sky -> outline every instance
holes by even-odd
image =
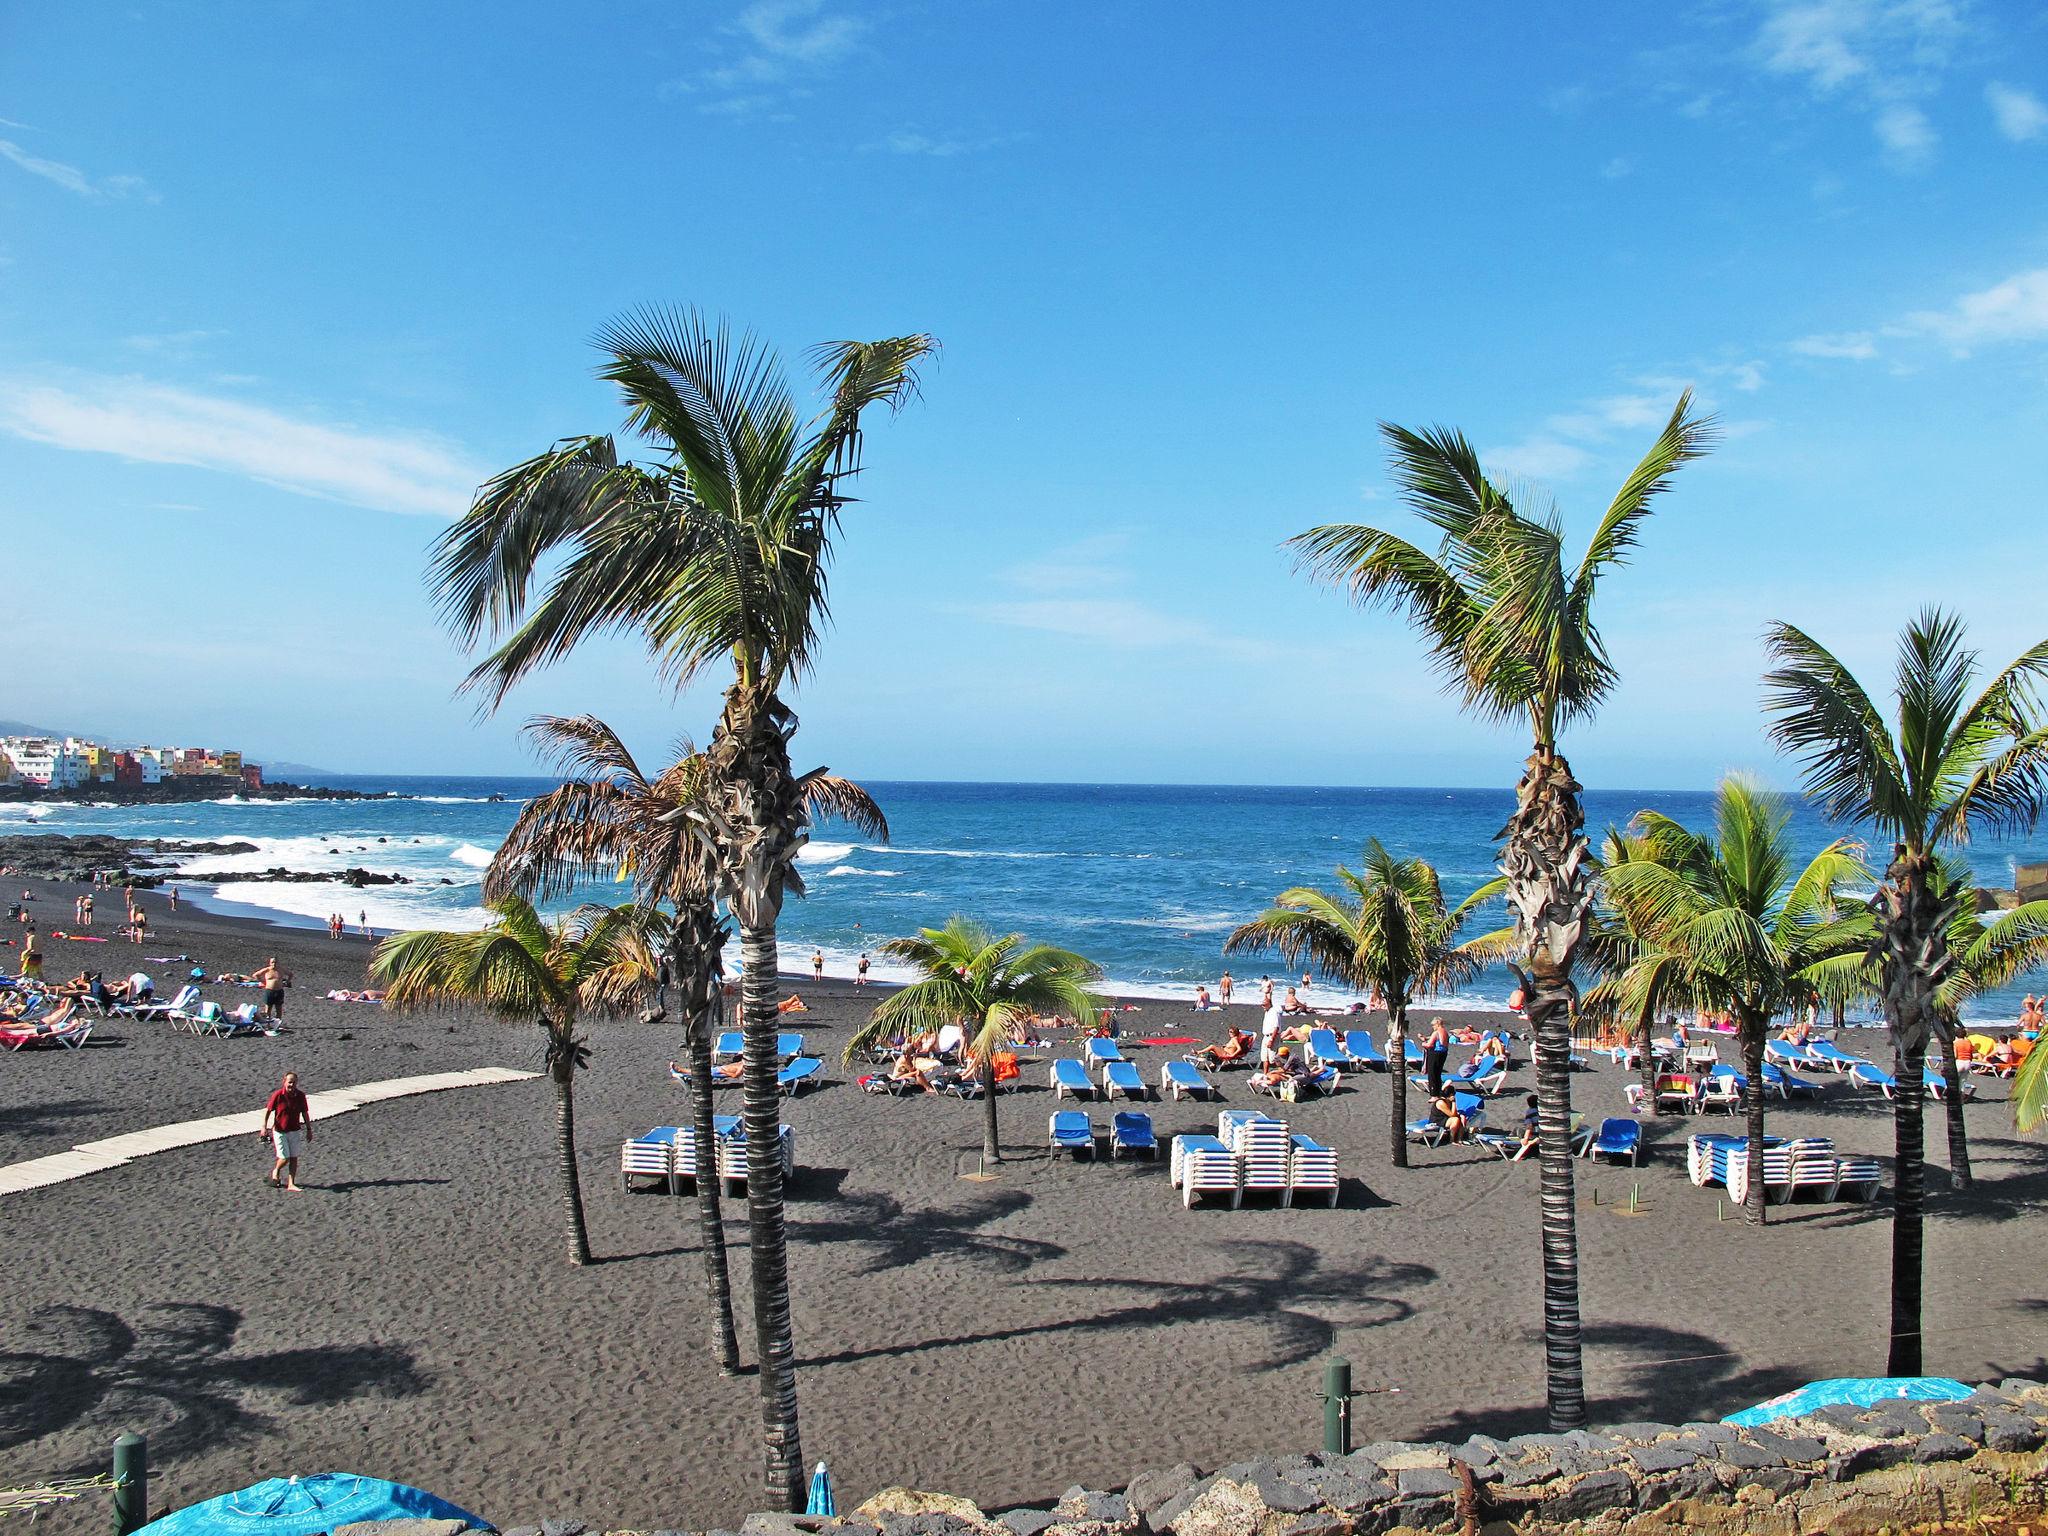
[[[831,637],[799,694],[798,760],[873,779],[1511,785],[1525,735],[1459,715],[1397,617],[1359,612],[1293,571],[1284,540],[1331,521],[1418,530],[1389,485],[1376,423],[1457,425],[1532,505],[1551,497],[1580,540],[1688,384],[1722,422],[1721,446],[1682,474],[1599,608],[1622,684],[1565,746],[1591,786],[1703,788],[1732,768],[1792,782],[1765,742],[1758,707],[1764,623],[1789,619],[1880,676],[1899,626],[1924,603],[1955,606],[1993,662],[2047,633],[2048,10],[1952,0],[1724,0],[1686,5],[1060,3],[626,0],[569,14],[544,4],[30,3],[0,8],[0,557],[10,574],[0,716],[367,772],[529,773],[518,724],[532,713],[600,713],[650,756],[715,720],[716,679],[674,696],[631,642],[591,646],[480,719],[422,576],[428,547],[485,477],[564,436],[620,426],[589,337],[640,304],[693,305],[767,338],[806,391],[812,343],[926,331],[943,344],[916,404],[870,428],[866,468],[835,555]]]

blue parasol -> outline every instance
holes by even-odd
[[[1842,1405],[1867,1407],[1902,1399],[1920,1401],[1955,1401],[1969,1396],[1973,1388],[1954,1379],[1927,1377],[1829,1379],[1812,1383],[1727,1417],[1722,1422],[1740,1426],[1759,1426],[1780,1419],[1811,1414],[1829,1406]]]
[[[824,1462],[820,1461],[816,1466],[810,1483],[806,1514],[812,1516],[837,1517],[836,1501],[830,1477]]]
[[[390,1481],[344,1473],[324,1473],[302,1477],[274,1478],[176,1511],[141,1528],[151,1536],[317,1536],[353,1522],[394,1519],[458,1519],[470,1526],[488,1529],[490,1523],[430,1493]]]

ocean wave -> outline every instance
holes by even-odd
[[[849,843],[811,842],[798,851],[797,859],[798,863],[839,863],[855,851],[857,845]]]
[[[449,902],[446,887],[382,887],[366,890],[338,890],[333,886],[226,881],[213,886],[212,897],[321,926],[338,908],[352,927],[366,914],[373,928],[383,930],[439,929],[444,930],[473,930],[485,926],[490,914],[478,904]]]
[[[490,803],[525,804],[526,800],[509,797],[419,795],[401,797],[418,803],[447,805],[460,804],[486,804]]]
[[[819,878],[828,878],[852,875],[876,878],[899,878],[902,872],[884,869],[867,869],[849,864],[840,864],[823,872]]]
[[[487,868],[495,856],[494,852],[470,843],[463,843],[451,851],[448,857],[456,862],[475,868]]]

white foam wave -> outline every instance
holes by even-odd
[[[899,878],[902,872],[884,869],[867,869],[849,864],[841,864],[823,872],[820,878],[828,878],[844,876],[865,876],[873,878]]]
[[[452,850],[448,856],[456,862],[475,868],[487,868],[495,856],[493,851],[465,842]]]
[[[352,928],[366,913],[371,926],[380,931],[424,928],[463,930],[481,928],[490,916],[480,905],[448,905],[442,887],[384,887],[362,890],[323,884],[289,884],[228,881],[213,888],[216,899],[323,922],[338,909]]]
[[[421,795],[404,797],[417,803],[451,805],[456,804],[480,804],[491,803],[526,804],[525,800],[508,797],[470,796],[453,796]]]
[[[847,858],[857,846],[850,843],[810,842],[800,850],[797,856],[798,863],[837,863]]]

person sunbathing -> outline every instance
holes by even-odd
[[[777,1006],[778,1014],[786,1014],[809,1011],[809,1007],[800,996],[793,995],[780,1002]]]
[[[1296,987],[1289,986],[1281,1010],[1284,1014],[1295,1015],[1313,1013],[1311,1006],[1299,998]]]
[[[889,1082],[913,1085],[928,1094],[938,1092],[911,1049],[907,1047],[898,1057],[889,1076]]]
[[[1218,1006],[1213,1000],[1206,985],[1198,985],[1198,989],[1193,1006],[1193,1011],[1208,1011]]]
[[[1250,1082],[1254,1088],[1282,1094],[1290,1083],[1298,1083],[1306,1075],[1298,1062],[1293,1059],[1291,1049],[1285,1045],[1276,1050],[1270,1063],[1262,1070],[1254,1074]]]
[[[1803,1047],[1811,1041],[1813,1030],[1809,1018],[1801,1017],[1791,1026],[1780,1032],[1778,1039],[1785,1043]]]
[[[1228,1039],[1220,1045],[1205,1047],[1195,1053],[1200,1059],[1200,1065],[1216,1068],[1244,1059],[1251,1047],[1254,1039],[1248,1032],[1235,1025],[1230,1025]]]
[[[1508,1063],[1509,1055],[1504,1038],[1495,1032],[1489,1032],[1480,1039],[1475,1059],[1484,1062],[1490,1058],[1496,1060],[1504,1067]]]

